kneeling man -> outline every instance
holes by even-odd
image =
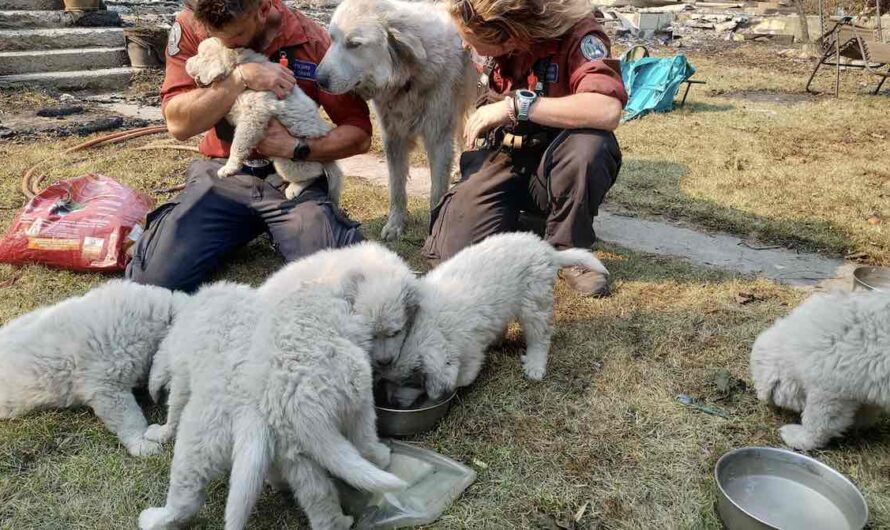
[[[285,199],[284,185],[265,156],[327,162],[366,152],[372,139],[368,105],[352,95],[333,96],[320,90],[315,82],[315,69],[330,44],[329,34],[303,14],[288,9],[281,0],[185,0],[185,9],[179,14],[170,34],[167,50],[166,75],[161,92],[163,111],[170,134],[182,141],[206,131],[198,149],[211,160],[194,162],[188,167],[186,187],[180,195],[149,214],[145,233],[139,239],[126,274],[133,281],[193,292],[231,251],[246,244],[264,232],[269,234],[276,249],[288,262],[326,248],[346,246],[362,240],[357,224],[344,216],[329,199],[325,179],[318,179],[293,200]],[[293,138],[277,120],[273,120],[253,159],[246,163],[241,173],[221,180],[215,175],[228,156],[233,130],[224,119],[243,90],[273,91],[282,99],[296,85],[322,106],[336,125],[327,136],[316,139]],[[185,70],[186,61],[197,53],[199,42],[208,37],[218,37],[229,48],[247,47],[271,57],[275,63],[241,65],[233,75],[199,88]]]

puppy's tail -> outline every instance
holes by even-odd
[[[323,167],[327,181],[328,189],[328,194],[334,204],[339,206],[340,198],[342,191],[344,175],[339,165],[335,162],[331,162],[329,163],[325,163]]]
[[[396,476],[380,469],[361,456],[357,449],[338,431],[329,425],[312,425],[311,430],[301,429],[301,434],[306,437],[303,444],[306,450],[312,458],[331,473],[359,489],[375,493],[380,492],[399,491],[406,488],[407,484]]]
[[[239,530],[246,527],[247,520],[262,490],[271,463],[271,439],[267,426],[259,418],[251,417],[236,420],[235,439],[232,456],[233,460],[229,491],[226,504],[225,523],[226,530]]]
[[[577,266],[581,266],[587,269],[599,272],[605,275],[609,275],[609,271],[591,251],[581,248],[573,248],[554,252],[554,262],[558,267]]]

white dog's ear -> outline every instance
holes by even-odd
[[[342,286],[342,296],[349,304],[351,306],[355,304],[361,284],[365,282],[366,278],[363,272],[357,271],[352,273],[344,279]]]
[[[420,303],[421,294],[419,290],[417,281],[412,281],[405,284],[403,288],[403,295],[402,297],[406,313],[406,327],[410,327],[413,322],[416,313],[419,307]]]
[[[426,60],[427,54],[423,43],[415,34],[392,25],[388,30],[390,43],[400,57],[407,58],[418,62],[422,62]]]

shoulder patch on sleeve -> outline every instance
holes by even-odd
[[[177,55],[181,50],[179,46],[182,35],[182,28],[180,23],[176,21],[171,28],[169,32],[167,47],[167,52],[170,57]]]
[[[594,61],[602,59],[608,56],[608,50],[603,41],[594,35],[590,34],[582,38],[580,45],[580,50],[583,56],[589,61]]]

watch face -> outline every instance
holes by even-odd
[[[522,89],[523,90],[518,90],[516,93],[518,97],[525,98],[535,98],[537,95],[533,92],[528,90]]]

